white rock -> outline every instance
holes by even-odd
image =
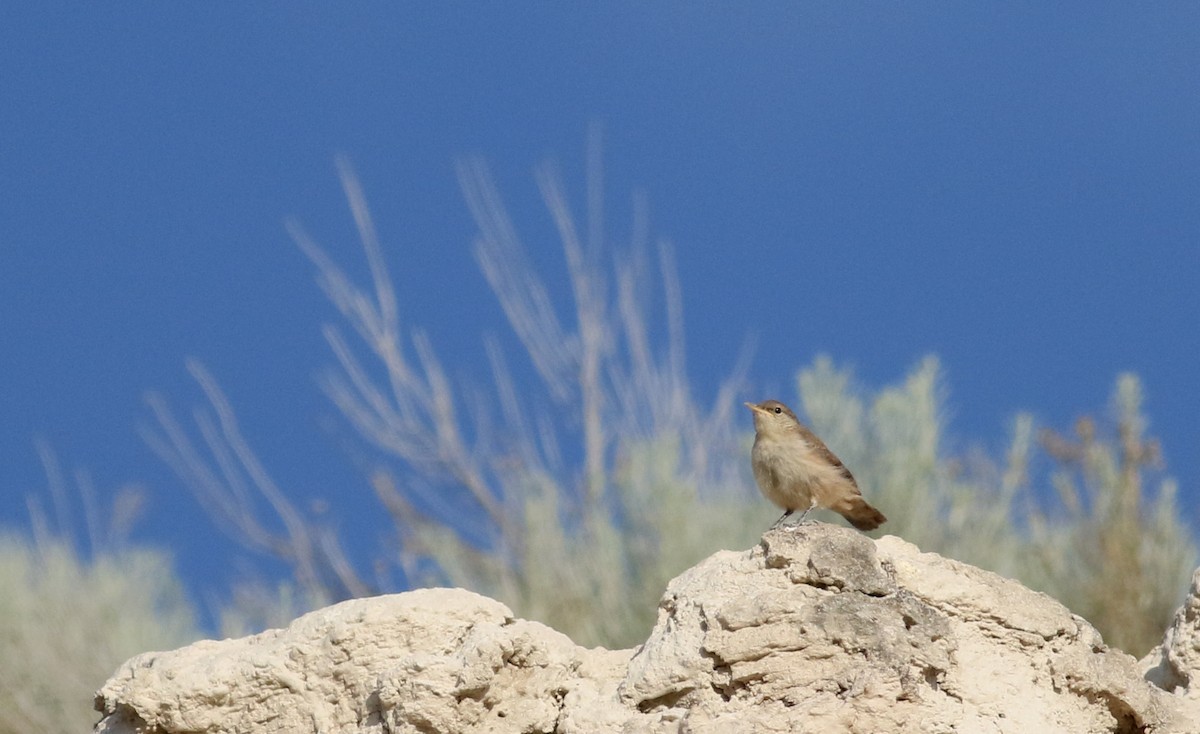
[[[1145,673],[1147,679],[1163,689],[1200,701],[1200,684],[1200,669],[1200,569],[1196,569],[1193,577],[1188,596],[1165,633],[1163,642],[1142,659],[1139,664]]]
[[[1200,702],[1147,683],[1133,657],[1106,647],[1095,629],[1055,601],[1003,577],[920,550],[892,536],[877,541],[840,526],[815,524],[767,533],[760,545],[746,552],[719,552],[671,582],[660,604],[658,621],[647,642],[635,651],[585,650],[542,624],[519,620],[501,603],[461,590],[434,589],[346,602],[301,617],[287,628],[237,640],[201,642],[172,652],[142,654],[125,663],[97,694],[97,707],[104,715],[95,731],[111,734],[209,732],[723,732],[1200,732]],[[1200,573],[1156,661],[1142,661],[1144,669],[1169,670],[1181,692],[1196,668]]]

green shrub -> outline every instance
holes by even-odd
[[[99,717],[93,709],[93,694],[124,660],[142,651],[175,648],[198,638],[192,612],[167,556],[160,552],[135,548],[100,555],[90,560],[81,559],[67,541],[44,538],[35,543],[10,531],[0,531],[0,642],[0,733],[88,731]]]

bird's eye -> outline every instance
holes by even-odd
[[[773,410],[775,414],[780,414],[783,412],[782,411],[781,407],[777,406],[775,406]]]

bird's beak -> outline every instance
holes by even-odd
[[[745,402],[744,405],[752,411],[758,413],[765,413],[766,411],[758,405],[750,402]]]

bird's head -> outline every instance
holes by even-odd
[[[768,436],[776,435],[795,430],[800,424],[794,413],[782,402],[775,400],[768,400],[761,403],[745,403],[746,407],[752,411],[756,432]]]

